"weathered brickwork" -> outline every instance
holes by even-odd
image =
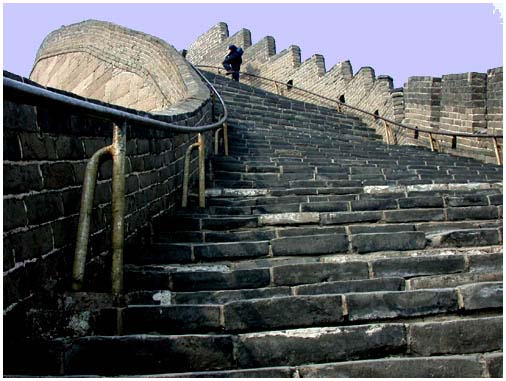
[[[242,71],[283,82],[334,99],[341,99],[346,103],[398,122],[414,126],[451,131],[463,131],[477,133],[500,134],[502,130],[502,67],[491,69],[485,74],[477,73],[451,74],[441,78],[427,77],[410,77],[404,89],[393,89],[393,82],[390,77],[381,75],[377,77],[373,68],[367,67],[360,68],[354,75],[349,61],[342,61],[326,72],[324,56],[316,54],[301,63],[300,47],[293,45],[277,54],[274,37],[267,36],[252,46],[250,30],[243,29],[230,37],[226,23],[220,23],[201,36],[189,49],[188,58],[192,63],[202,65],[220,66],[229,44],[238,44],[245,49]],[[494,150],[491,142],[480,139],[458,139],[457,149],[452,149],[451,138],[438,138],[443,150],[451,153],[475,157],[487,161],[495,161]],[[307,96],[288,86],[278,86],[259,79],[243,76],[241,81],[273,92],[277,92],[294,99],[309,100]],[[426,134],[421,134],[415,141],[413,133],[394,126],[397,141],[402,144],[417,144],[428,145],[429,140]],[[385,136],[383,123],[371,116],[362,116],[363,120]],[[335,107],[335,103],[316,98],[311,101],[317,103]],[[343,108],[344,112],[355,114],[355,111]],[[240,36],[249,36],[246,40]]]
[[[503,107],[503,67],[498,68],[490,69],[487,73],[487,83],[486,106],[487,129],[489,134],[502,133]]]
[[[63,27],[47,35],[38,51],[30,79],[46,86],[58,88],[83,96],[134,109],[152,112],[168,111],[169,107],[196,96],[201,98],[201,92],[206,90],[194,80],[192,85],[188,85],[188,78],[197,78],[179,53],[170,45],[155,37],[110,23],[92,20]]]
[[[50,291],[60,286],[68,289],[75,243],[83,178],[88,160],[97,150],[112,143],[112,122],[77,115],[64,106],[46,107],[34,105],[30,99],[21,100],[13,99],[6,93],[4,103],[4,231],[3,235],[4,277],[4,306],[8,308],[43,291]],[[196,135],[151,132],[144,127],[131,127],[128,132],[126,171],[126,247],[149,231],[149,222],[163,211],[171,211],[180,201],[185,147],[196,141]],[[111,161],[101,165],[94,201],[88,263],[85,278],[90,289],[110,289],[110,282],[104,282],[110,270],[111,178]],[[209,121],[208,105],[187,116],[165,117],[167,121],[191,125]],[[196,168],[196,156],[191,167]],[[205,136],[210,145],[211,135]],[[6,76],[17,77],[5,72]]]

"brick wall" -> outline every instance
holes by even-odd
[[[285,83],[291,80],[294,86],[334,99],[344,96],[346,103],[397,121],[414,126],[457,131],[496,133],[502,133],[502,67],[489,70],[486,74],[475,73],[453,74],[441,78],[425,77],[411,77],[404,89],[393,89],[392,78],[382,75],[377,77],[373,68],[367,67],[360,68],[354,75],[349,61],[341,62],[326,72],[324,57],[316,54],[301,63],[300,47],[293,45],[277,54],[274,37],[267,36],[251,46],[251,37],[242,45],[237,35],[251,35],[250,31],[243,29],[234,36],[229,37],[227,24],[220,23],[201,36],[189,49],[188,59],[195,64],[219,66],[229,44],[234,43],[245,48],[242,71],[277,80]],[[495,161],[493,148],[490,141],[474,139],[458,139],[457,150],[451,149],[451,138],[440,138],[444,150],[456,154],[475,157],[487,161]],[[315,98],[311,99],[294,89],[277,88],[271,83],[243,76],[241,81],[274,92],[279,92],[288,97],[335,107],[334,103]],[[413,140],[413,133],[395,128],[399,143],[428,145],[428,138],[422,134],[418,140]],[[372,117],[363,117],[364,121],[383,134],[383,124]]]
[[[4,221],[3,244],[4,268],[4,307],[7,311],[27,305],[43,294],[69,289],[83,178],[87,161],[94,152],[112,142],[112,122],[77,114],[61,104],[42,106],[29,97],[20,98],[4,90]],[[192,135],[150,130],[143,126],[139,128],[131,126],[127,133],[126,188],[126,247],[128,251],[137,244],[142,244],[149,234],[151,221],[162,213],[170,213],[180,201],[183,171],[184,153],[189,144],[196,141],[196,134]],[[111,196],[111,161],[105,161],[100,168],[93,211],[89,252],[85,278],[87,289],[106,291],[110,290]],[[210,105],[208,99],[191,112],[183,110],[179,115],[152,116],[166,121],[186,125],[204,124],[210,121]],[[31,83],[29,80],[4,72],[4,76]],[[207,144],[211,147],[211,133],[206,133]],[[192,168],[196,168],[198,159],[194,156]],[[119,108],[132,113],[137,111]]]
[[[185,77],[195,76],[185,61],[172,46],[155,37],[110,23],[93,20],[83,22],[63,27],[51,33],[45,38],[38,51],[30,78],[42,85],[62,89],[83,96],[134,109],[152,112],[160,112],[191,97],[201,89],[189,87]]]

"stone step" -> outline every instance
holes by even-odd
[[[443,276],[453,274],[465,274],[460,277],[464,279],[466,274],[493,273],[502,271],[502,253],[493,252],[488,254],[487,250],[465,249],[453,250],[437,249],[424,252],[416,251],[385,255],[381,253],[364,255],[332,255],[325,257],[309,257],[301,256],[288,261],[286,257],[216,263],[208,263],[186,266],[170,265],[126,266],[125,285],[130,291],[141,290],[166,290],[179,292],[220,290],[255,289],[271,286],[293,286],[327,282],[362,280],[390,277],[398,277],[405,278]]]
[[[181,263],[190,263],[195,262],[247,258],[254,258],[263,257],[269,255],[269,241],[256,241],[249,242],[243,241],[241,242],[196,243],[156,243],[152,244],[148,253],[143,253],[142,256],[134,257],[134,253],[126,257],[126,263],[162,264]]]
[[[501,365],[503,356],[502,352],[495,352],[484,355],[483,360],[480,354],[421,357],[393,357],[393,358],[338,362],[334,363],[259,368],[235,370],[163,374],[156,375],[153,377],[166,378],[301,378],[389,378],[393,377],[404,378],[448,378],[489,377],[498,378],[502,377]]]
[[[502,308],[502,282],[488,282],[476,284],[469,284],[455,288],[411,290],[407,291],[377,291],[356,293],[282,296],[271,298],[252,299],[232,301],[221,305],[198,305],[132,306],[119,310],[108,308],[100,310],[98,329],[104,334],[114,334],[116,331],[106,332],[110,327],[114,327],[118,318],[116,314],[121,314],[121,325],[123,334],[172,334],[238,332],[248,332],[278,329],[308,328],[318,326],[339,326],[350,323],[360,324],[400,318],[409,319],[444,314],[452,314],[458,311],[476,311]]]
[[[377,369],[382,365],[392,372],[401,366],[393,367],[392,362],[401,361],[408,355],[409,362],[402,365],[410,365],[411,372],[404,370],[408,374],[421,375],[413,365],[423,361],[433,362],[425,365],[429,374],[443,374],[447,369],[442,365],[449,363],[438,361],[443,357],[453,359],[472,358],[474,366],[481,365],[478,369],[494,370],[501,358],[502,342],[502,319],[499,315],[490,317],[468,318],[453,317],[445,321],[429,320],[421,322],[360,324],[351,326],[302,328],[251,333],[206,335],[198,334],[172,335],[149,335],[97,336],[39,342],[20,343],[9,352],[8,357],[21,358],[23,354],[40,360],[40,354],[46,354],[37,374],[61,376],[89,374],[103,376],[136,375],[142,374],[155,376],[170,373],[198,372],[235,375],[226,371],[246,369],[246,375],[253,375],[256,368],[287,367],[297,367],[302,375],[335,375],[335,367],[345,367],[364,370],[360,365],[366,364],[365,370],[375,369],[382,374],[386,373]],[[10,371],[20,366],[18,361],[9,362]],[[463,369],[469,371],[470,364],[466,362],[457,362]],[[264,371],[264,375],[281,374]],[[479,374],[477,369],[467,374]],[[431,367],[437,364],[436,371]]]

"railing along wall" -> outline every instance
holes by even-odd
[[[216,96],[220,102],[223,110],[218,121],[209,124],[193,126],[193,127],[174,124],[151,118],[147,116],[138,115],[103,105],[68,96],[43,88],[4,77],[3,82],[4,89],[17,96],[28,96],[40,105],[58,105],[68,107],[77,113],[111,121],[113,125],[112,144],[100,149],[92,155],[86,167],[83,184],[72,279],[72,290],[77,291],[82,289],[84,282],[85,265],[88,248],[93,203],[99,165],[104,157],[109,156],[112,160],[112,269],[111,273],[112,285],[111,289],[116,300],[120,300],[123,292],[123,262],[125,219],[125,166],[127,135],[127,129],[140,127],[157,130],[189,134],[198,133],[198,142],[189,146],[185,157],[189,157],[193,148],[198,148],[199,152],[199,203],[200,207],[205,207],[205,141],[202,136],[203,132],[220,129],[226,134],[227,129],[226,124],[228,113],[226,106],[221,96],[212,85],[198,70],[194,68],[198,74],[207,84],[211,91],[211,111],[214,116]],[[188,163],[185,167],[183,190],[183,204],[186,203],[190,169]],[[224,143],[229,140],[224,135]],[[215,145],[216,152],[218,147],[218,141]],[[218,138],[217,131],[214,136]]]
[[[367,116],[373,117],[375,121],[382,121],[385,131],[386,144],[397,144],[397,136],[392,126],[396,126],[402,129],[412,131],[413,135],[413,139],[418,140],[421,132],[428,135],[431,151],[441,151],[441,147],[435,136],[443,136],[450,137],[452,141],[452,149],[456,149],[459,137],[483,139],[488,139],[492,140],[496,161],[500,166],[502,163],[502,149],[498,141],[504,137],[500,134],[477,134],[462,132],[455,132],[439,130],[433,130],[421,128],[400,123],[348,104],[339,100],[326,97],[316,93],[294,86],[292,81],[286,83],[276,80],[245,72],[241,72],[241,75],[267,82],[273,84],[278,95],[284,95],[284,90],[292,92],[297,91],[306,97],[313,97],[336,105],[339,112],[346,108]],[[223,68],[214,66],[204,65],[196,65],[198,68],[215,70],[219,74],[226,72]]]

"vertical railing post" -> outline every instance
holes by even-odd
[[[112,293],[116,296],[120,296],[123,291],[123,260],[125,219],[125,168],[126,146],[126,137],[127,123],[123,122],[120,126],[114,123],[113,142],[112,195]]]
[[[228,156],[229,154],[228,134],[228,127],[227,123],[223,123],[223,138],[225,155]]]
[[[204,209],[205,205],[205,141],[202,133],[198,133],[198,161],[199,183],[199,206]]]
[[[72,289],[77,292],[83,289],[84,278],[86,259],[88,249],[91,219],[97,175],[100,162],[103,156],[112,153],[112,146],[107,146],[94,153],[87,164],[83,184],[78,227],[73,267],[72,284]]]
[[[497,163],[499,165],[503,164],[502,163],[502,159],[501,150],[498,143],[498,139],[495,137],[493,137],[494,145],[494,149],[496,157]]]
[[[431,150],[432,151],[436,151],[435,144],[434,140],[435,140],[432,134],[433,133],[429,133],[430,142]]]

